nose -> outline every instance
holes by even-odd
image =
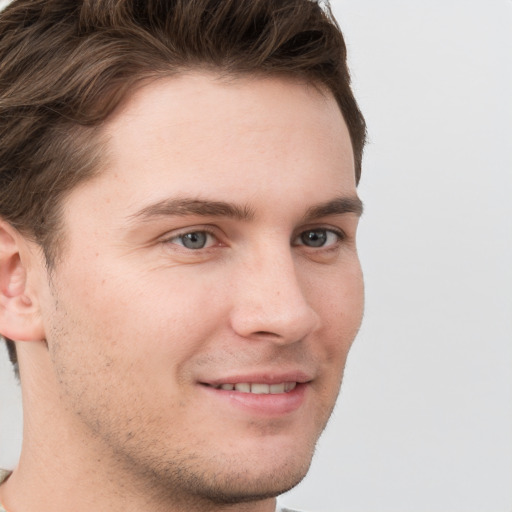
[[[289,247],[284,251],[270,251],[264,255],[260,252],[257,256],[241,264],[234,278],[232,301],[231,322],[232,327],[237,334],[247,339],[266,339],[281,344],[293,343],[301,340],[320,327],[320,317],[307,299],[305,282],[301,284],[300,276]]]

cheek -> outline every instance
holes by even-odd
[[[115,361],[117,366],[122,364],[130,369],[136,368],[150,376],[180,374],[182,366],[205,348],[218,331],[224,327],[228,317],[223,311],[226,307],[226,297],[220,297],[221,292],[206,281],[194,282],[173,272],[139,272],[136,279],[126,277],[134,274],[133,269],[118,268],[115,273],[103,273],[103,278],[95,283],[90,279],[75,293],[68,292],[75,286],[69,286],[59,292],[60,312],[62,322],[89,346],[83,349],[93,348],[106,361]]]
[[[322,317],[323,325],[329,334],[328,339],[332,341],[332,350],[347,352],[358,331],[362,320],[364,305],[364,284],[361,269],[358,261],[354,261],[351,265],[347,265],[339,275],[324,281],[324,286],[315,288],[311,286],[310,289],[315,293],[313,300],[318,304],[317,311]]]
[[[341,383],[348,354],[359,329],[362,319],[364,299],[364,292],[362,275],[357,268],[342,280],[327,289],[321,296],[323,307],[323,320],[324,330],[320,334],[319,345],[322,345],[321,364],[326,378],[323,382],[326,400],[334,404],[338,394]]]

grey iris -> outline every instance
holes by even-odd
[[[304,244],[311,247],[321,247],[326,243],[327,239],[327,234],[326,230],[313,230],[311,231],[307,231],[301,234],[301,239]]]
[[[207,240],[207,234],[203,232],[193,232],[180,236],[180,238],[184,246],[185,247],[191,249],[199,249],[203,248],[206,244]]]

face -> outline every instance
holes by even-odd
[[[305,475],[318,437],[327,422],[338,393],[346,357],[362,318],[363,288],[355,241],[360,206],[356,193],[353,158],[348,132],[333,96],[315,88],[284,79],[242,79],[225,82],[212,75],[197,74],[158,80],[139,89],[104,128],[108,151],[101,174],[72,191],[64,204],[65,246],[62,260],[57,264],[41,306],[51,358],[58,380],[62,419],[90,442],[91,455],[120,474],[129,472],[176,496],[197,496],[219,502],[261,498],[278,494],[294,485]]]

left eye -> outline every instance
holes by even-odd
[[[194,231],[179,235],[168,241],[182,246],[188,249],[195,250],[202,249],[213,244],[215,240],[213,235],[205,231]]]
[[[302,232],[295,240],[295,245],[304,245],[309,247],[316,248],[322,247],[331,246],[335,244],[341,239],[341,235],[331,230],[325,229],[313,229]]]

